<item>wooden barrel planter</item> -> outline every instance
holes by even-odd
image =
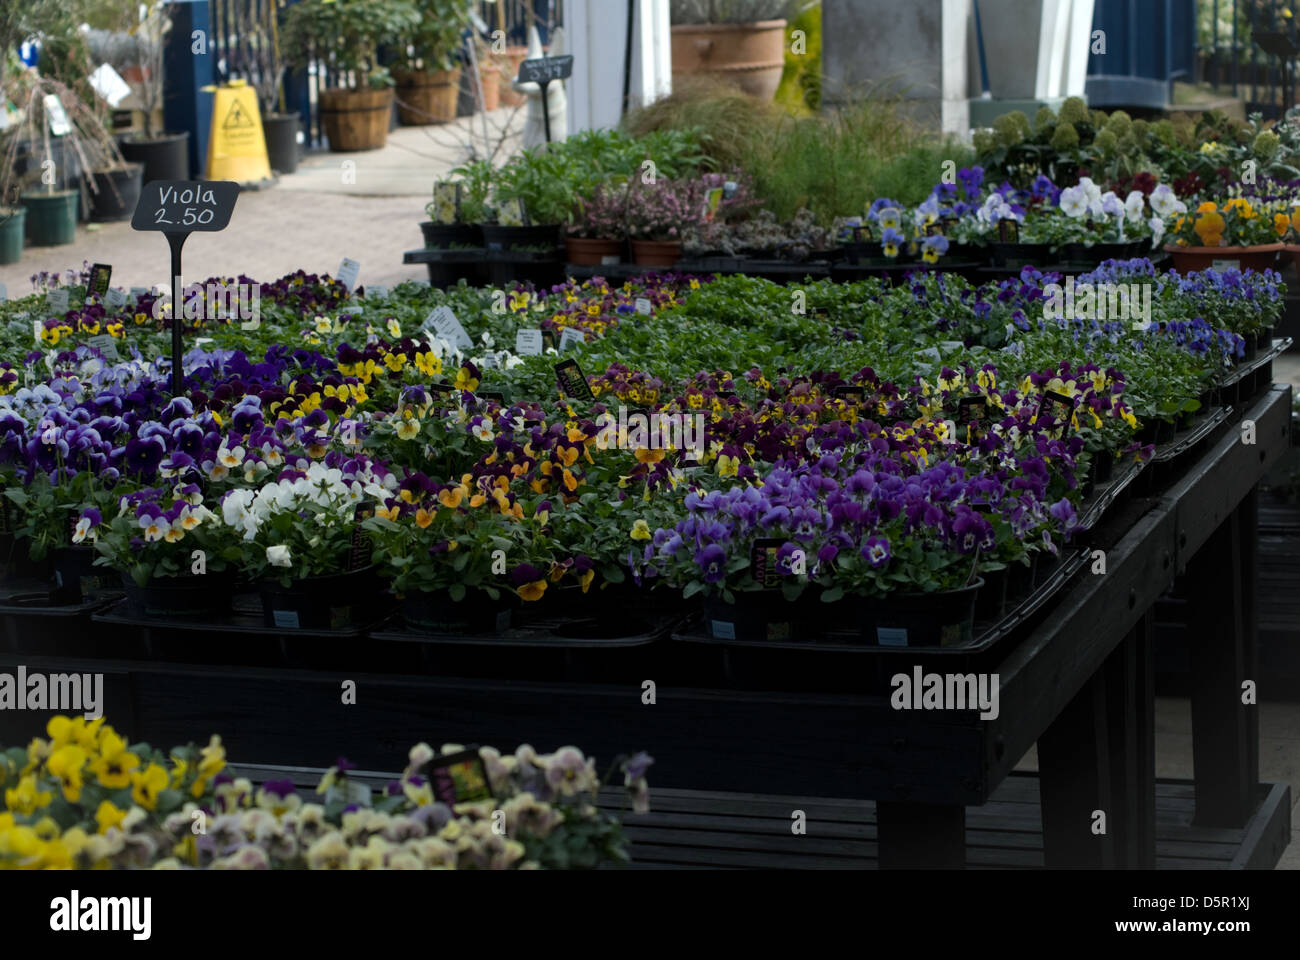
[[[361,90],[329,89],[320,91],[320,114],[330,148],[333,152],[350,152],[382,148],[386,142],[393,97],[392,88],[378,90],[368,89]]]
[[[750,23],[728,24],[680,25],[671,27],[671,47],[673,74],[707,74],[736,83],[747,94],[769,101],[774,98],[784,69],[784,52],[785,20],[770,20]]]
[[[456,67],[450,70],[430,71],[404,71],[396,73],[397,81],[398,118],[401,124],[410,126],[446,123],[455,120],[461,69]]]

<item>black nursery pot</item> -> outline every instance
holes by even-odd
[[[1000,267],[1018,268],[1029,265],[1038,266],[1049,264],[1057,259],[1051,252],[1049,244],[1012,243],[992,242],[989,246],[993,265]]]
[[[928,647],[968,644],[972,640],[976,598],[986,582],[980,578],[975,583],[953,590],[911,594],[900,594],[882,598],[856,598],[863,641],[882,646]]]
[[[199,576],[190,575],[172,578],[157,578],[142,587],[126,572],[122,572],[121,577],[128,601],[138,615],[149,618],[180,619],[208,619],[222,616],[229,611],[235,580],[233,573],[212,573]]]
[[[144,168],[142,182],[146,184],[156,180],[189,180],[189,131],[168,134],[152,139],[134,139],[125,136],[119,143],[123,156],[129,161],[142,164]]]
[[[800,639],[803,622],[803,606],[799,601],[789,602],[780,591],[756,591],[739,595],[737,604],[728,604],[719,597],[709,597],[704,604],[704,621],[710,635],[716,639],[747,642],[758,641],[788,641]]]
[[[512,621],[512,596],[503,594],[498,601],[492,601],[485,595],[477,597],[469,594],[460,602],[454,601],[447,590],[408,593],[403,599],[401,611],[407,627],[414,631],[443,634],[499,634],[510,628]]]
[[[1007,568],[989,571],[983,574],[984,584],[977,594],[974,610],[974,620],[981,622],[995,622],[1001,618],[1005,610],[1009,572]]]
[[[298,133],[300,126],[299,114],[268,114],[262,120],[269,164],[272,170],[280,174],[293,174],[296,170],[299,157]]]
[[[143,181],[143,165],[131,162],[125,169],[94,173],[93,178],[96,190],[91,196],[89,208],[89,219],[93,222],[111,222],[130,219],[138,203]]]
[[[474,247],[484,246],[483,227],[477,224],[443,224],[432,221],[420,222],[425,249],[450,249],[454,243]]]
[[[298,580],[285,587],[277,580],[265,580],[257,584],[262,602],[265,626],[287,629],[334,630],[346,629],[362,623],[375,607],[381,584],[372,565],[359,570]]]
[[[57,600],[61,603],[76,604],[95,594],[114,589],[120,589],[120,578],[107,567],[93,565],[97,553],[93,548],[75,545],[55,551],[53,558]]]

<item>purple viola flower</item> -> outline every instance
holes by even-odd
[[[860,551],[862,557],[869,562],[873,568],[880,568],[889,562],[891,556],[890,543],[887,538],[871,536],[867,539]]]
[[[726,552],[722,547],[716,544],[711,544],[696,552],[694,560],[703,573],[705,583],[717,583],[724,578],[726,571]]]

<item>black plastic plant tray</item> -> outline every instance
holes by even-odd
[[[1089,548],[1077,548],[1066,554],[1038,579],[1034,587],[996,622],[976,622],[973,642],[964,645],[896,647],[874,645],[847,638],[838,642],[830,637],[816,641],[740,641],[714,638],[704,629],[702,616],[693,617],[672,638],[682,647],[693,652],[693,676],[681,678],[688,685],[778,691],[871,694],[888,693],[890,677],[915,665],[947,672],[967,672],[987,665],[1026,635],[1048,610],[1049,603],[1082,570],[1092,553]]]
[[[1152,462],[1158,464],[1167,463],[1185,455],[1231,416],[1233,408],[1226,406],[1219,406],[1206,411],[1195,419],[1191,427],[1177,433],[1173,439],[1159,445],[1153,455]]]
[[[4,624],[4,646],[9,651],[22,654],[60,654],[79,655],[88,653],[103,639],[75,621],[88,619],[96,611],[121,598],[121,592],[89,595],[77,604],[56,603],[54,582],[13,580],[0,584],[0,618]]]
[[[403,264],[433,263],[469,263],[478,262],[484,259],[487,253],[486,248],[442,249],[424,249],[406,251],[403,255]]]
[[[1096,486],[1084,505],[1078,519],[1079,525],[1085,530],[1090,530],[1096,527],[1109,512],[1122,502],[1122,496],[1128,492],[1136,479],[1148,465],[1146,461],[1136,461],[1131,459],[1116,465],[1109,480]]]
[[[507,263],[543,264],[561,264],[564,259],[563,249],[558,247],[552,250],[542,251],[511,249],[488,249],[478,255],[484,257],[490,262]]]
[[[1287,351],[1293,344],[1292,337],[1273,338],[1270,346],[1257,352],[1256,357],[1237,366],[1221,381],[1220,388],[1225,403],[1244,404],[1271,386],[1273,361]]]
[[[370,633],[374,642],[403,645],[418,652],[422,671],[445,676],[487,677],[510,679],[545,679],[641,682],[647,676],[663,676],[656,668],[664,666],[663,647],[683,618],[676,615],[652,615],[638,619],[621,618],[617,629],[608,619],[552,617],[495,633],[470,634],[436,633],[407,627],[400,617],[394,617],[394,624]]]

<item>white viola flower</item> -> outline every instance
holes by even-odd
[[[1153,210],[1160,216],[1166,218],[1176,214],[1183,214],[1187,212],[1186,204],[1179,200],[1171,188],[1165,184],[1159,184],[1150,196],[1150,203]]]
[[[1130,223],[1137,224],[1142,222],[1145,209],[1145,198],[1142,192],[1138,190],[1133,190],[1128,195],[1124,203],[1127,218]]]
[[[255,494],[245,489],[237,489],[229,492],[221,503],[223,521],[229,526],[233,527],[242,525]]]
[[[1089,177],[1080,177],[1078,185],[1084,192],[1090,205],[1094,201],[1099,201],[1102,197],[1102,192],[1099,186]]]
[[[1126,209],[1124,204],[1113,191],[1106,191],[1100,198],[1101,208],[1104,213],[1111,216],[1122,217],[1126,214]]]
[[[1163,218],[1157,215],[1153,215],[1148,222],[1152,232],[1152,249],[1160,247],[1165,229],[1165,224]]]
[[[484,442],[489,442],[493,440],[494,435],[489,421],[485,420],[472,428],[472,431],[475,437]]]
[[[232,450],[223,443],[219,449],[217,454],[218,462],[228,469],[233,469],[242,465],[245,457],[245,451],[243,447],[237,446]]]
[[[97,534],[92,528],[92,523],[90,519],[86,517],[82,517],[77,523],[71,539],[73,543],[80,543],[88,538],[93,541],[97,538]]]
[[[147,515],[139,518],[138,523],[142,530],[145,542],[152,542],[164,539],[170,529],[170,525],[164,517]]]
[[[185,505],[181,510],[176,518],[173,522],[173,528],[183,532],[191,530],[198,526],[201,521],[202,517],[195,512],[189,505]]]
[[[292,566],[292,562],[288,547],[283,545],[274,545],[266,547],[266,558],[269,565],[273,567],[288,568]]]
[[[1061,191],[1059,199],[1060,208],[1066,215],[1079,220],[1087,213],[1088,207],[1087,199],[1083,190],[1078,187],[1067,187]]]

